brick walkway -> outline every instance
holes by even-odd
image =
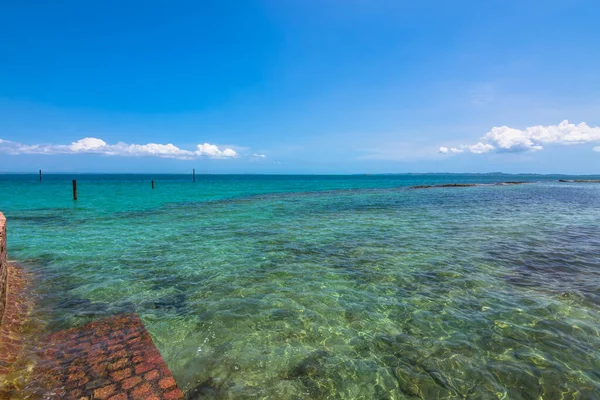
[[[84,327],[71,329],[50,335],[39,353],[40,358],[33,375],[35,377],[30,385],[39,388],[37,394],[47,398],[91,400],[92,399],[127,400],[148,399],[164,400],[183,399],[183,393],[178,388],[168,368],[137,315],[119,315],[94,322]]]

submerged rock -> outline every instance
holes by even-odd
[[[458,393],[458,392],[449,382],[439,369],[425,368],[425,372],[434,380],[434,382],[443,388],[449,391],[454,393]]]
[[[600,183],[600,180],[587,180],[581,179],[571,180],[559,179],[558,182],[575,183]]]
[[[417,382],[416,375],[408,368],[404,366],[393,368],[390,369],[392,373],[398,384],[399,390],[404,394],[412,398],[419,398],[423,399],[421,391]]]
[[[208,378],[202,381],[197,385],[188,391],[186,396],[186,400],[192,400],[208,398],[223,398],[227,395],[229,388],[234,385],[232,383],[220,382],[216,380],[209,376]]]
[[[418,189],[437,188],[442,188],[463,187],[468,187],[481,186],[478,184],[440,184],[438,185],[419,185],[410,187],[410,189]]]
[[[68,310],[72,315],[77,316],[91,317],[101,315],[106,315],[110,308],[110,304],[103,302],[93,302],[89,299],[77,297],[72,297],[62,301],[57,304],[58,308]]]
[[[454,183],[450,184],[426,185],[419,185],[410,187],[410,189],[418,189],[439,188],[450,188],[469,187],[482,186],[487,184],[467,183]],[[499,185],[514,185],[532,183],[525,181],[508,181],[504,182],[496,183]]]
[[[309,398],[319,398],[323,397],[333,388],[333,384],[327,370],[326,359],[330,354],[325,350],[318,350],[311,353],[294,367],[287,378],[290,379],[298,379],[301,381],[305,391],[309,394]]]
[[[153,303],[154,308],[161,309],[179,309],[185,306],[186,294],[181,293],[176,295],[168,296],[163,297],[154,302]]]
[[[373,337],[372,341],[373,341],[374,348],[384,351],[394,347],[396,343],[395,338],[392,336],[380,334],[378,334]]]
[[[278,310],[274,310],[271,314],[271,319],[276,320],[296,319],[297,315],[294,311],[282,309],[276,309]]]
[[[292,371],[290,375],[294,377],[313,376],[319,375],[323,370],[324,359],[328,356],[328,352],[325,350],[317,350],[309,354],[306,358],[304,358]]]
[[[370,352],[370,344],[368,340],[363,337],[359,336],[356,336],[351,339],[349,343],[357,354],[362,357],[368,357]]]

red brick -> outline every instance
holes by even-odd
[[[101,337],[103,337],[107,335],[111,328],[112,327],[106,326],[100,326],[95,329],[95,335]]]
[[[73,351],[79,352],[91,349],[92,345],[91,341],[87,341],[89,342],[82,342],[77,344],[70,349]]]
[[[183,392],[179,389],[175,389],[163,395],[163,399],[167,400],[171,400],[182,399],[184,398]]]
[[[107,366],[108,365],[99,363],[99,364],[94,365],[89,369],[96,375],[104,375],[106,370],[107,370]]]
[[[135,356],[135,358],[134,356],[132,360],[133,362],[133,363],[137,364],[145,360],[144,359],[144,358],[140,356]]]
[[[124,345],[122,343],[122,340],[119,338],[114,338],[110,339],[106,338],[108,340],[105,342],[108,347],[120,346]]]
[[[171,374],[171,372],[166,364],[163,363],[163,364],[158,367],[160,368],[158,368],[162,375],[163,374],[165,376],[170,376]]]
[[[102,388],[94,390],[94,398],[101,399],[106,399],[112,394],[113,394],[116,389],[116,385],[112,384],[113,385],[106,386]]]
[[[154,368],[154,366],[150,364],[144,363],[142,364],[138,364],[136,367],[135,371],[136,375],[139,375],[150,370]]]
[[[17,344],[18,342],[18,340],[9,336],[3,336],[2,341],[2,342],[12,344]],[[0,328],[0,332],[5,333],[7,334],[5,335],[9,335],[12,333],[8,332],[5,332],[5,330]],[[6,317],[6,312],[5,314],[5,319]]]
[[[9,362],[7,363],[12,363],[16,362],[17,358],[17,356],[12,354],[8,354],[10,355],[4,355],[6,356],[2,357],[2,361]]]
[[[78,399],[82,396],[83,392],[81,389],[75,389],[68,392],[67,399]]]
[[[103,364],[107,362],[107,358],[104,354],[100,353],[101,354],[90,354],[87,359],[89,365],[102,364]]]
[[[129,363],[129,359],[127,358],[122,358],[118,360],[111,364],[110,363],[109,369],[114,370],[120,369],[122,368]]]
[[[137,342],[139,343],[129,344],[129,346],[128,344],[129,352],[142,349],[142,356],[144,356],[144,352],[147,347],[152,345],[145,342]]]
[[[141,337],[137,337],[128,341],[127,342],[128,345],[132,345],[141,341],[142,339]]]
[[[133,387],[142,381],[142,380],[139,376],[136,376],[129,378],[122,381],[121,384],[122,389],[127,390]]]
[[[55,371],[47,371],[48,373],[45,378],[49,383],[53,383],[56,384],[61,382],[62,380],[62,376],[60,375]]]
[[[167,377],[169,378],[164,378],[159,381],[159,385],[162,389],[166,389],[175,386],[176,384],[175,380],[171,377]]]
[[[123,357],[127,356],[127,351],[126,349],[122,349],[120,350],[109,354],[110,359],[122,358]]]
[[[83,369],[81,366],[74,363],[73,363],[67,368],[67,372],[70,374],[76,373],[82,371]]]
[[[119,394],[111,397],[107,400],[128,400],[128,397],[126,393],[121,393]]]
[[[68,375],[68,381],[72,381],[79,380],[85,376],[85,372],[82,370],[77,370]]]
[[[47,388],[70,388],[61,399],[72,393],[71,397],[87,393],[94,399],[130,400],[136,398],[148,400],[162,400],[164,392],[168,392],[166,399],[182,399],[182,393],[177,387],[169,370],[137,316],[132,315],[107,318],[77,329],[59,333],[53,336],[54,341],[46,339],[45,349],[40,350],[41,361],[33,373],[52,385]],[[94,331],[99,336],[91,338],[91,343],[99,343],[93,346],[90,342],[90,331]],[[83,347],[85,351],[75,351],[68,354],[68,350],[77,350]],[[9,346],[17,344],[10,341],[5,341]],[[76,391],[84,388],[82,394]],[[6,337],[12,338],[10,332]],[[55,351],[48,351],[50,347]]]
[[[163,360],[161,356],[157,351],[156,354],[151,354],[147,355],[146,360],[146,362],[153,364],[158,364],[163,362]]]
[[[77,382],[78,386],[82,386],[86,385],[89,381],[89,377],[85,376],[87,377],[84,377]]]
[[[62,386],[62,390],[63,389],[70,392],[71,391],[77,389],[79,386],[77,381],[68,381]]]
[[[115,372],[111,374],[111,377],[116,381],[120,381],[130,376],[131,376],[131,370],[130,368],[126,368]]]
[[[44,352],[44,357],[51,358],[57,357],[59,352],[58,351],[58,350],[54,348],[50,348]]]
[[[124,345],[122,344],[116,344],[107,347],[107,351],[112,352],[118,351],[124,348]]]
[[[158,371],[159,370],[154,369],[154,370],[147,372],[144,376],[145,379],[150,381],[151,380],[159,379],[160,375]]]
[[[12,344],[4,344],[4,351],[10,353],[14,353],[18,352],[19,348],[16,346]]]
[[[83,358],[75,358],[71,360],[71,365],[70,363],[69,371],[71,372],[78,369],[83,369],[85,368],[87,363],[85,362]]]
[[[93,335],[88,335],[90,334],[83,336],[77,339],[81,342],[83,342],[90,341],[92,338],[93,340]]]
[[[123,340],[129,340],[137,337],[140,336],[139,332],[134,332],[124,337]]]
[[[149,383],[144,383],[134,388],[131,393],[132,399],[136,400],[141,399],[139,400],[144,399],[153,394],[152,392],[152,388]]]

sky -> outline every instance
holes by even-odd
[[[600,2],[572,0],[430,1],[373,0],[121,1],[39,1],[21,0],[0,4],[0,172],[150,172],[183,173],[195,168],[198,173],[338,173],[476,172],[600,174],[600,23]]]

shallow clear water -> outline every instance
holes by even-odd
[[[210,398],[347,399],[471,398],[469,399],[600,399],[600,184],[555,182],[560,177],[484,175],[297,176],[199,176],[195,185],[189,176],[78,175],[79,201],[71,201],[71,176],[46,176],[41,185],[33,175],[0,175],[0,208],[9,220],[9,257],[21,261],[39,277],[40,304],[36,314],[47,322],[47,330],[63,329],[119,312],[138,312],[182,389]],[[524,185],[492,185],[462,188],[408,189],[413,185],[468,182],[491,183],[524,179],[535,183]],[[150,178],[156,181],[156,189],[150,189]]]

